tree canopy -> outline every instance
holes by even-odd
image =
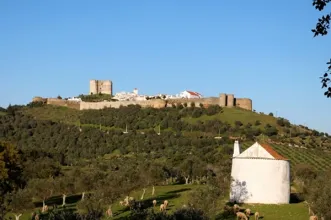
[[[329,31],[330,25],[331,13],[328,13],[319,18],[314,29],[312,29],[313,34],[314,32],[314,37],[319,36],[324,36],[328,34],[328,29]],[[331,70],[331,59],[326,63],[328,66],[327,71],[325,71],[325,72],[321,78],[322,88],[326,88],[326,90],[324,94],[327,98],[331,98],[331,87],[329,86]],[[313,0],[313,5],[317,11],[323,11],[327,5],[331,2],[330,0]]]

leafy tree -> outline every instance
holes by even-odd
[[[326,219],[330,219],[331,217],[331,209],[330,211],[331,203],[331,189],[329,185],[329,183],[331,176],[330,172],[326,173],[323,173],[317,176],[317,177],[307,188],[307,192],[306,199],[310,205],[314,213],[320,216],[323,216],[325,220]]]
[[[264,134],[268,136],[273,136],[278,134],[278,132],[277,128],[274,127],[269,124],[267,124],[264,129]]]
[[[8,142],[0,141],[0,218],[4,216],[7,207],[5,205],[4,201],[5,195],[15,189],[19,186],[23,184],[21,177],[22,170],[21,165],[21,160],[17,150],[15,148],[12,144]]]
[[[244,124],[240,121],[235,121],[235,125],[236,127],[240,127]]]
[[[17,184],[19,180],[19,176],[22,170],[20,163],[21,165],[20,157],[17,150],[15,148],[12,144],[8,142],[0,141],[0,179],[1,189],[8,189],[12,188]]]
[[[189,184],[189,181],[191,177],[192,179],[193,169],[193,160],[189,158],[188,158],[182,162],[179,167],[182,174],[185,180],[185,184]]]
[[[297,164],[294,168],[294,178],[296,182],[302,186],[304,191],[306,191],[306,187],[317,177],[317,173],[310,165],[304,164]]]
[[[328,34],[328,29],[329,31],[330,25],[331,13],[327,13],[329,14],[324,15],[318,19],[318,21],[316,24],[315,28],[311,30],[314,33],[314,37],[319,36],[324,36]],[[326,63],[328,66],[327,71],[325,72],[321,78],[322,88],[326,88],[326,90],[324,94],[327,98],[331,98],[331,87],[329,86],[328,85],[330,81],[330,77],[331,63],[331,59]],[[331,0],[313,0],[313,5],[317,11],[323,11],[330,1]]]
[[[26,180],[28,180],[32,178],[47,178],[51,176],[55,177],[60,175],[61,171],[61,168],[59,163],[53,159],[46,157],[42,158],[38,158],[33,161],[29,160],[28,160],[24,162],[24,166],[23,175]]]
[[[276,124],[282,127],[286,126],[285,125],[284,120],[282,118],[278,118],[280,119],[277,119],[276,123],[278,123]]]
[[[197,118],[201,116],[203,113],[201,109],[199,108],[195,108],[193,111],[192,116],[193,118]]]
[[[31,192],[34,198],[40,199],[42,201],[43,209],[44,210],[45,208],[47,199],[51,197],[55,191],[56,189],[56,187],[55,182],[53,178],[50,178],[46,179],[31,179],[28,183],[28,188]]]
[[[30,192],[26,189],[17,189],[19,190],[9,193],[6,197],[6,201],[9,207],[8,208],[14,215],[16,220],[19,220],[23,213],[28,210],[34,208],[34,205],[33,205]]]
[[[92,171],[94,172],[89,171],[85,171],[85,172],[80,169],[73,169],[68,175],[72,176],[74,180],[73,180],[75,185],[74,187],[76,192],[78,192],[82,194],[81,200],[84,200],[86,192],[92,191],[95,187],[97,183],[98,179],[100,179],[104,178],[105,174],[99,171]]]
[[[63,177],[56,178],[55,182],[56,192],[58,192],[62,194],[62,206],[65,206],[66,204],[66,198],[68,194],[74,194],[75,192],[75,179],[71,176],[61,176]]]
[[[256,126],[262,125],[260,124],[262,123],[258,120],[256,120],[254,124]]]
[[[250,123],[248,123],[244,126],[247,128],[251,128],[252,126],[252,124]]]

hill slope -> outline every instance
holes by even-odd
[[[79,111],[62,107],[46,106],[34,107],[30,106],[14,108],[0,116],[0,140],[4,139],[15,144],[23,158],[22,163],[23,170],[21,175],[26,188],[39,201],[46,196],[48,202],[53,200],[49,196],[50,190],[53,196],[58,196],[64,194],[80,194],[85,191],[92,192],[106,202],[102,208],[135,191],[146,187],[150,188],[152,184],[158,186],[158,190],[167,194],[167,185],[175,184],[194,183],[197,187],[202,186],[211,179],[220,177],[223,181],[223,195],[227,196],[226,190],[229,185],[225,177],[230,177],[231,158],[233,151],[233,138],[240,138],[243,150],[248,147],[257,140],[268,142],[280,153],[291,160],[292,168],[297,164],[302,163],[310,164],[318,170],[325,170],[330,169],[329,163],[331,156],[327,150],[330,145],[330,138],[322,133],[297,126],[291,125],[287,120],[234,108],[228,109],[212,106],[206,109],[190,108],[143,109],[138,106],[131,106],[118,109],[110,109]],[[177,204],[173,208],[179,208],[181,202],[187,202],[186,194],[182,199],[171,201]],[[271,211],[266,207],[259,207],[267,213]],[[126,126],[129,132],[124,133]],[[297,206],[301,211],[303,206]],[[114,211],[118,210],[115,204]]]
[[[219,112],[212,115],[202,114],[198,117],[194,117],[194,110],[183,115],[175,115],[176,119],[186,122],[190,125],[196,125],[196,128],[190,127],[182,129],[183,134],[189,137],[202,136],[213,138],[212,137],[220,135],[224,137],[245,135],[245,130],[254,129],[262,131],[259,135],[250,140],[243,141],[243,149],[251,145],[254,140],[258,140],[269,141],[274,148],[281,154],[290,159],[292,166],[301,163],[307,163],[319,170],[331,169],[331,154],[324,150],[331,148],[331,139],[320,133],[313,135],[314,131],[303,127],[289,124],[286,126],[279,122],[284,120],[272,116],[261,113],[257,113],[236,108],[224,108]],[[175,109],[161,110],[147,110],[142,109],[137,111],[149,113],[140,117],[139,112],[128,113],[127,117],[131,117],[129,121],[121,119],[127,123],[120,123],[123,125],[117,128],[112,121],[107,124],[108,116],[110,116],[110,120],[117,120],[122,117],[114,118],[113,115],[119,115],[122,110],[114,109],[106,113],[107,110],[99,110],[80,111],[63,107],[57,107],[49,105],[37,108],[27,108],[23,110],[24,114],[30,115],[39,120],[48,120],[70,124],[97,128],[104,130],[113,129],[123,131],[126,124],[131,131],[134,125],[137,131],[149,130],[142,126],[136,126],[134,121],[154,120],[154,124],[151,124],[151,128],[157,131],[156,125],[159,124],[163,125],[165,120],[171,121],[171,118],[163,112],[184,111]],[[272,135],[268,137],[264,132],[269,125],[278,130],[277,135]],[[166,131],[177,130],[168,123]],[[161,118],[151,118],[152,112],[156,115],[160,113]],[[210,122],[220,122],[227,124],[215,124]],[[83,120],[90,122],[86,124],[82,123]],[[89,117],[93,118],[93,120],[85,120]],[[288,135],[288,129],[292,131]],[[126,109],[123,114],[127,113]],[[206,126],[198,126],[202,124]],[[204,128],[209,126],[209,129]],[[232,145],[230,140],[229,145]]]

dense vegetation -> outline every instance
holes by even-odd
[[[96,94],[84,95],[82,94],[78,96],[82,101],[91,102],[101,102],[106,100],[107,101],[115,101],[117,100],[113,100],[113,96],[112,96],[108,94],[104,94],[100,93],[101,94]]]
[[[147,108],[143,109],[138,106],[130,106],[117,109],[90,110],[82,111],[60,107],[45,106],[41,103],[31,103],[26,106],[10,106],[6,109],[0,109],[0,139],[7,142],[1,142],[1,152],[9,157],[0,157],[1,161],[11,161],[3,166],[0,163],[1,184],[2,202],[2,213],[9,211],[17,214],[37,207],[54,204],[54,196],[61,196],[64,200],[57,205],[66,205],[66,198],[70,195],[78,195],[80,201],[74,209],[67,210],[53,209],[39,214],[41,218],[52,219],[50,215],[71,215],[70,219],[99,219],[111,205],[137,189],[170,184],[191,184],[207,186],[193,192],[190,196],[188,209],[181,209],[168,215],[167,219],[174,219],[176,215],[197,215],[213,217],[219,210],[220,204],[207,202],[221,198],[227,194],[230,177],[230,171],[233,137],[244,139],[244,148],[258,139],[271,141],[275,148],[291,159],[295,157],[298,166],[319,153],[324,162],[316,159],[310,164],[319,169],[327,170],[329,166],[322,150],[330,148],[330,140],[327,134],[292,125],[285,119],[238,109],[223,109],[218,106],[202,108],[191,105],[160,109]],[[155,217],[160,213],[152,213],[141,202],[131,206],[131,219],[149,215]],[[307,150],[299,146],[310,148],[311,156],[307,153],[306,159],[299,159],[295,150]],[[127,126],[128,133],[123,132]],[[215,135],[223,138],[215,139]]]

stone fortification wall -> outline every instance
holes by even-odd
[[[220,97],[199,98],[189,99],[170,99],[166,101],[159,99],[146,100],[142,101],[114,101],[92,102],[78,102],[65,100],[61,99],[51,98],[45,99],[40,97],[36,97],[32,100],[38,101],[36,100],[47,100],[47,104],[70,107],[71,108],[82,110],[89,109],[100,109],[112,107],[113,108],[118,108],[121,106],[135,105],[139,105],[143,107],[151,107],[155,108],[172,107],[172,105],[176,105],[187,103],[187,106],[191,106],[192,101],[197,108],[201,104],[205,107],[212,105],[219,105],[223,107],[231,107],[236,106],[248,110],[252,111],[252,100],[247,98],[235,98],[232,94],[228,95],[224,94],[221,94]]]
[[[80,110],[94,109],[113,108],[118,108],[121,106],[135,105],[139,105],[143,107],[162,108],[166,107],[166,102],[163,100],[157,99],[159,100],[155,100],[137,101],[121,101],[107,102],[109,101],[103,102],[81,102],[80,105]]]
[[[43,98],[38,96],[35,96],[32,100],[32,102],[42,102],[46,103],[47,102],[47,98]]]
[[[47,100],[47,104],[59,106],[62,106],[71,108],[79,110],[80,108],[80,103],[78,102],[65,100],[61,99],[53,98],[48,98]]]
[[[247,98],[236,98],[235,102],[235,106],[241,108],[252,111],[252,100]]]
[[[191,106],[191,103],[194,103],[196,107],[199,107],[201,103],[204,107],[208,107],[210,105],[219,105],[220,101],[219,98],[215,97],[211,97],[209,98],[202,98],[184,99],[173,99],[167,100],[168,106],[172,106],[172,104],[178,105],[181,104],[187,103],[188,106]]]
[[[166,100],[168,101],[158,99],[142,101],[129,101],[101,102],[81,102],[80,109],[80,110],[91,109],[100,109],[112,107],[113,108],[118,108],[121,106],[135,105],[139,105],[143,107],[148,107],[159,108],[170,107],[174,104],[177,105],[187,103],[188,106],[190,106],[192,102],[196,104],[194,106],[199,107],[202,103],[204,107],[208,107],[210,105],[218,105],[219,103],[219,98],[197,98],[195,99],[176,99]]]

